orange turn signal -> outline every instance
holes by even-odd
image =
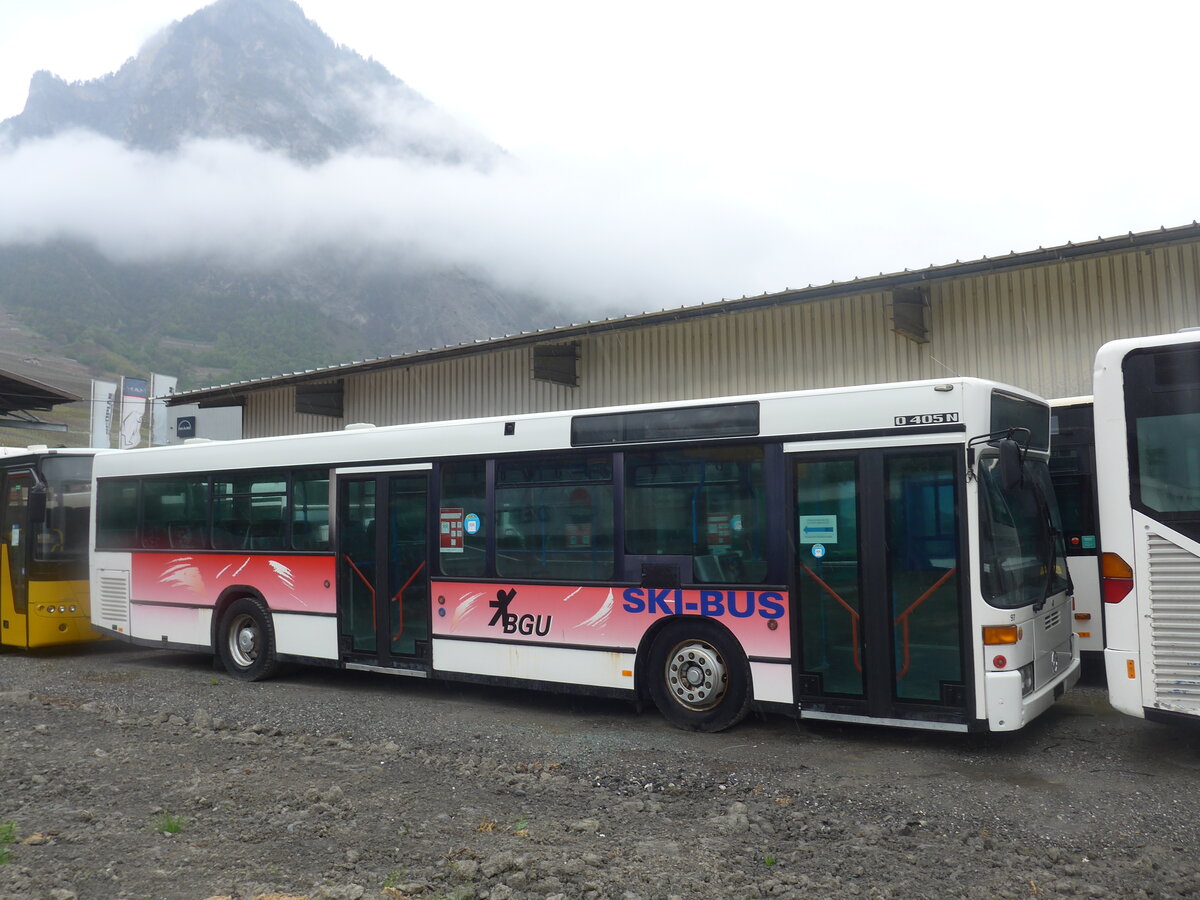
[[[1130,565],[1115,553],[1102,553],[1101,564],[1101,574],[1102,596],[1105,603],[1114,604],[1120,602],[1131,593],[1133,586],[1133,571]]]
[[[1125,560],[1115,553],[1104,552],[1101,559],[1101,577],[1110,578],[1133,579],[1133,571],[1131,567]]]
[[[982,630],[983,634],[983,641],[985,645],[993,645],[1014,644],[1018,642],[1021,636],[1021,629],[1015,625],[1005,626],[984,626]]]

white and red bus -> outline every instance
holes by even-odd
[[[96,459],[92,578],[94,626],[140,645],[214,651],[236,679],[262,679],[283,659],[424,678],[454,679],[651,699],[672,724],[699,731],[729,727],[753,707],[812,718],[961,731],[1018,729],[1047,708],[1079,675],[1063,549],[1048,469],[1049,406],[1023,391],[981,380],[957,379],[387,427],[353,426],[338,432],[101,453]]]
[[[1095,427],[1099,504],[1103,545],[1102,567],[1106,630],[1105,668],[1110,698],[1114,708],[1133,716],[1163,719],[1189,719],[1200,715],[1200,330],[1116,341],[1105,344],[1097,354],[1094,376]]]

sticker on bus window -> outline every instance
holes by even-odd
[[[564,523],[564,535],[567,540],[567,549],[590,549],[592,545],[592,523]]]
[[[826,554],[826,548],[824,544],[818,543],[812,545],[811,550],[812,556],[817,559],[823,558]]]
[[[445,553],[464,553],[464,510],[460,508],[441,508],[440,513],[440,552]]]
[[[731,516],[726,513],[714,513],[707,516],[707,543],[710,548],[728,548],[732,542]]]
[[[838,540],[837,531],[837,515],[801,515],[799,519],[800,544],[836,544]]]
[[[479,532],[481,524],[480,517],[476,514],[472,513],[466,515],[464,521],[464,530],[467,535],[474,535]]]

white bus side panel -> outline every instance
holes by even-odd
[[[1139,637],[1141,664],[1141,706],[1148,708],[1196,716],[1200,714],[1200,629],[1195,625],[1200,619],[1200,543],[1172,531],[1139,512],[1134,511],[1135,587],[1143,613]],[[1127,673],[1117,680],[1129,680]]]
[[[1136,583],[1132,591],[1118,603],[1104,605],[1105,625],[1108,645],[1104,652],[1106,683],[1108,688],[1110,704],[1120,712],[1136,717],[1144,717],[1144,706],[1141,686],[1144,682],[1139,679],[1139,624],[1137,612],[1137,602],[1138,589]]]
[[[754,700],[762,702],[784,703],[791,704],[794,700],[791,664],[782,663],[750,662]]]
[[[1099,653],[1104,650],[1103,606],[1100,590],[1099,559],[1095,556],[1072,556],[1067,558],[1068,568],[1074,588],[1074,614],[1089,616],[1085,620],[1076,619],[1074,624],[1080,652]]]
[[[186,645],[204,649],[211,648],[211,630],[212,608],[195,608],[135,604],[131,605],[131,616],[130,635],[144,641],[159,641],[165,644]]]
[[[632,690],[635,655],[630,653],[467,641],[439,640],[435,638],[432,647],[434,668],[441,671],[468,674]]]
[[[333,660],[338,658],[337,618],[332,616],[297,615],[277,611],[273,616],[276,644],[278,654]]]

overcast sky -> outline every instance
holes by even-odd
[[[688,304],[1189,223],[1200,214],[1196,172],[1195,37],[1200,31],[1200,4],[1073,2],[946,3],[628,0],[586,4],[525,0],[300,0],[305,13],[336,41],[374,58],[446,111],[511,151],[522,173],[487,184],[452,185],[426,173],[374,174],[428,208],[405,225],[445,235],[443,247],[482,265],[504,265],[512,283],[561,291],[571,283],[643,308]],[[155,30],[206,5],[201,0],[0,0],[0,120],[21,112],[31,73],[44,68],[68,80],[87,80],[117,69]],[[89,202],[85,183],[34,174],[34,159],[0,161],[0,198],[20,186],[15,204],[0,204],[0,241],[21,233],[71,231],[64,221]],[[353,195],[347,161],[335,161],[318,174],[265,177],[227,209],[253,233],[265,231],[246,204],[271,207],[273,189],[296,195],[295,179],[306,177],[313,208],[292,212],[308,219],[333,196]],[[167,170],[137,208],[157,235],[182,204],[193,222],[206,220],[198,205],[232,198],[215,185],[183,197],[161,187]],[[219,181],[226,167],[267,166],[234,148],[190,150],[189,162]],[[57,151],[104,158],[118,180],[146,167],[120,158],[113,147],[78,141]],[[34,222],[34,209],[59,206],[61,217]],[[85,235],[121,232],[95,221],[80,227]],[[519,227],[500,212],[522,205]],[[132,234],[128,246],[145,246],[149,238]],[[333,214],[321,226],[336,231],[340,218]]]

